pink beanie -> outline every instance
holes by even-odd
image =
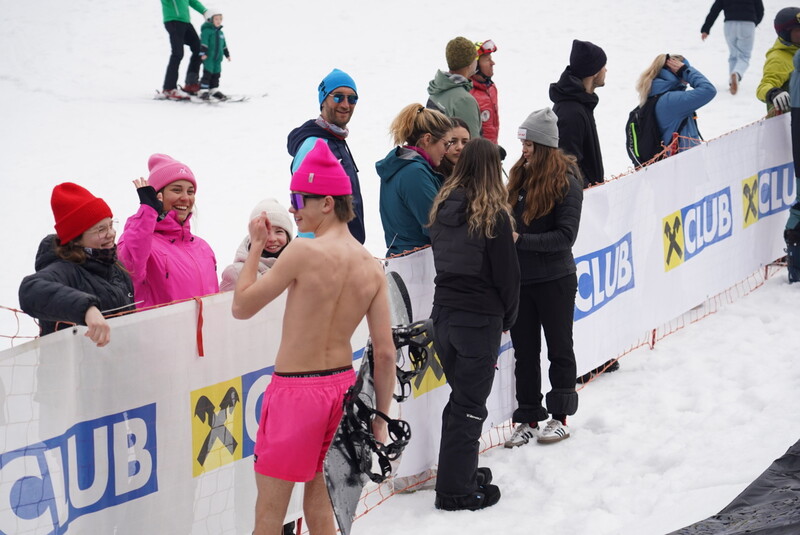
[[[187,180],[197,189],[196,180],[190,168],[184,164],[167,155],[157,153],[150,156],[148,163],[150,174],[148,179],[149,183],[157,192],[161,190],[169,184],[178,180]]]
[[[312,149],[308,152],[297,170],[293,175],[290,186],[290,190],[295,192],[324,195],[341,196],[353,194],[350,179],[339,162],[332,153],[325,140],[319,138]]]

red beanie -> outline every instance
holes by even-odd
[[[87,230],[103,219],[112,217],[112,212],[103,199],[96,197],[83,187],[70,182],[65,182],[54,187],[51,197],[51,205],[55,220],[55,229],[61,243],[65,244],[81,235]]]
[[[291,191],[313,194],[339,196],[352,194],[352,187],[350,179],[340,163],[332,153],[325,140],[318,138],[312,150],[308,152],[297,170],[293,175],[290,186]]]
[[[167,155],[158,153],[150,156],[148,163],[148,167],[150,171],[148,182],[157,192],[161,190],[169,184],[178,180],[188,180],[197,190],[197,185],[194,175],[189,167]]]

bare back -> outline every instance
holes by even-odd
[[[378,261],[370,255],[362,245],[345,232],[327,234],[314,239],[298,239],[292,244],[304,258],[304,262],[296,268],[294,281],[289,285],[283,324],[282,338],[275,365],[276,371],[286,373],[329,369],[352,365],[351,337],[369,310],[384,283],[384,277]]]

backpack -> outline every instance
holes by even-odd
[[[655,113],[655,107],[658,100],[664,93],[649,97],[643,106],[638,106],[631,111],[625,126],[626,140],[626,149],[629,157],[634,165],[638,167],[648,162],[664,150],[661,133]],[[678,131],[682,130],[686,124],[688,117],[679,126]]]

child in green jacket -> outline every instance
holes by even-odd
[[[218,90],[223,54],[230,62],[230,57],[222,27],[222,21],[223,17],[221,11],[215,8],[208,8],[204,14],[206,21],[201,28],[201,50],[200,55],[203,62],[203,73],[200,83],[200,98],[207,101],[212,97],[219,100],[224,100],[228,97]]]

